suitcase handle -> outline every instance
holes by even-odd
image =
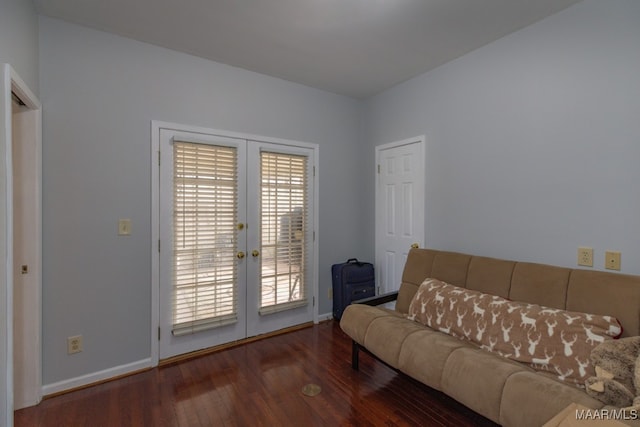
[[[358,262],[357,258],[351,258],[347,260],[347,263],[355,263],[359,264],[359,260]]]

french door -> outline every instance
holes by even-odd
[[[159,239],[159,359],[166,358],[312,321],[313,246],[313,150],[308,147],[257,141],[169,129],[160,129]]]

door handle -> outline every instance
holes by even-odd
[[[252,252],[252,256],[254,257],[258,257],[260,254],[261,253],[257,250],[255,248]]]
[[[237,256],[238,259],[243,259],[245,257],[245,253],[243,251],[239,251],[236,256]]]
[[[413,243],[411,246],[411,248],[415,249],[419,248],[419,244],[417,243]]]

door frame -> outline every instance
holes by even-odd
[[[32,112],[31,124],[35,127],[33,134],[35,149],[35,157],[33,163],[36,175],[35,187],[36,201],[36,248],[35,261],[37,265],[34,270],[36,285],[33,304],[36,308],[32,313],[33,350],[25,363],[35,370],[35,383],[28,386],[36,400],[33,404],[39,403],[42,395],[41,362],[42,355],[41,342],[41,288],[42,280],[41,271],[42,225],[41,208],[41,192],[42,188],[41,173],[41,150],[42,146],[41,105],[37,97],[9,64],[2,64],[3,79],[0,88],[0,115],[2,122],[0,126],[0,164],[4,165],[3,175],[5,184],[1,191],[3,200],[0,214],[2,247],[0,249],[6,256],[0,258],[0,271],[4,284],[0,285],[0,301],[5,301],[5,305],[0,312],[4,312],[5,316],[0,324],[0,368],[3,372],[0,376],[5,378],[5,389],[0,392],[0,409],[5,410],[5,417],[0,422],[12,426],[14,405],[14,363],[13,359],[14,339],[13,327],[14,305],[13,288],[14,284],[13,215],[13,134],[12,130],[13,110],[11,93],[14,92]]]
[[[319,156],[319,148],[317,144],[264,136],[175,123],[163,121],[151,120],[151,127],[151,240],[150,244],[151,254],[151,328],[150,332],[151,340],[151,364],[156,367],[159,363],[159,332],[160,318],[159,305],[160,283],[160,255],[159,251],[160,231],[160,155],[160,135],[161,129],[204,134],[284,145],[289,146],[310,148],[314,152],[313,161],[314,178],[313,205],[312,215],[314,227],[313,233],[314,237],[312,244],[313,250],[313,255],[310,261],[314,272],[310,285],[310,289],[313,302],[313,322],[318,324],[319,320],[317,297],[318,293],[319,235],[318,219],[319,215],[319,170],[318,166]]]
[[[382,151],[396,148],[412,144],[418,144],[421,153],[419,165],[419,174],[424,183],[426,175],[426,139],[425,135],[419,135],[414,137],[379,145],[375,147],[375,231],[375,263],[378,263],[381,258],[381,239],[380,234],[382,231],[383,216],[382,207],[382,200],[379,195],[380,193],[380,180],[379,178],[380,158]],[[422,209],[423,217],[426,221],[426,198],[423,192],[422,197],[418,202]],[[379,268],[376,269],[376,283],[381,284],[381,272]],[[426,227],[424,227],[425,232],[418,243],[422,246],[426,240]],[[381,289],[379,284],[376,293],[384,292],[388,292],[388,289]]]

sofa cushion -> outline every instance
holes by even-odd
[[[364,345],[366,333],[372,321],[377,318],[384,317],[397,317],[389,311],[377,307],[360,304],[353,304],[346,307],[340,321],[340,325],[343,331],[359,344]]]
[[[364,344],[369,351],[394,368],[398,368],[398,362],[401,349],[406,338],[413,333],[424,330],[424,326],[418,324],[414,322],[408,322],[405,317],[387,316],[385,317],[379,317],[371,321],[371,323],[365,335]]]
[[[512,375],[508,378],[503,388],[499,423],[506,426],[542,425],[568,405],[573,402],[595,409],[601,408],[603,404],[575,387],[568,387],[556,380],[531,372],[520,372]]]
[[[435,331],[429,328],[423,328],[423,330],[407,336],[402,346],[399,358],[398,369],[406,374],[435,389],[441,390],[441,382],[445,364],[450,354],[455,350],[461,348],[476,348],[472,344],[454,337]]]
[[[501,401],[505,382],[514,373],[531,371],[526,366],[509,360],[479,349],[461,348],[454,350],[448,358],[442,373],[442,391],[470,408],[495,422],[499,421]]]
[[[432,328],[475,343],[482,348],[530,365],[535,369],[550,372],[559,379],[583,386],[585,379],[594,374],[589,358],[592,349],[602,341],[619,336],[621,328],[617,320],[613,317],[565,311],[533,304],[513,302],[500,297],[450,285],[436,279],[426,279],[420,287],[410,305],[408,317]]]

